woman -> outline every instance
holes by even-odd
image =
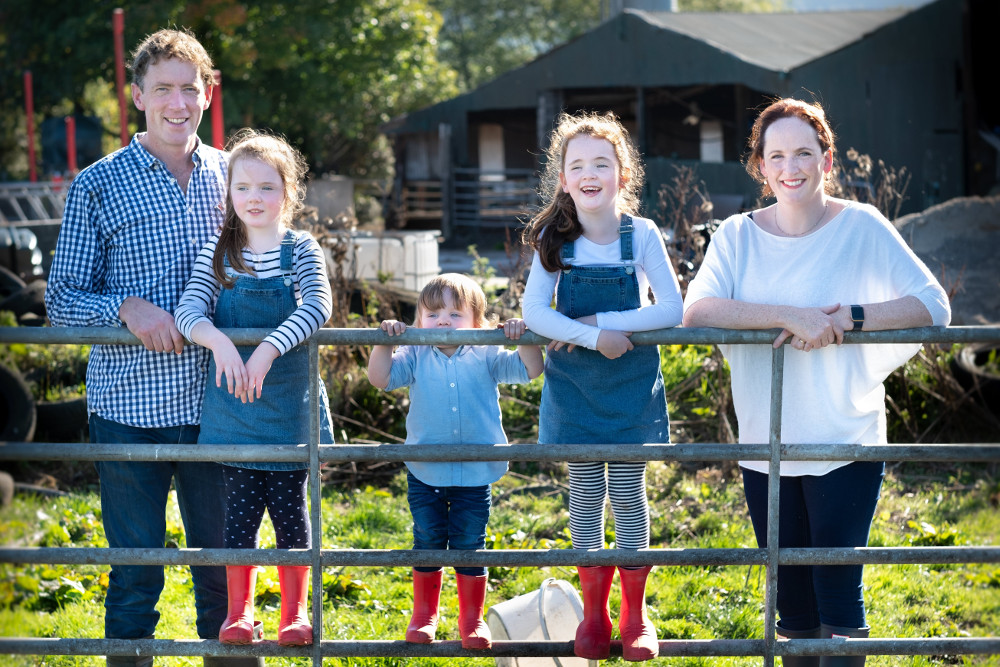
[[[754,329],[780,328],[774,348],[791,339],[785,358],[781,439],[788,443],[883,443],[887,442],[883,380],[917,351],[920,345],[842,345],[844,331],[890,329],[949,324],[951,311],[944,290],[875,207],[831,197],[835,139],[821,107],[792,99],[782,99],[765,108],[753,126],[746,169],[775,204],[727,219],[714,234],[703,264],[686,293],[684,326]],[[865,547],[885,470],[883,462],[797,461],[780,464],[780,547]],[[778,567],[778,635],[789,638],[868,637],[860,565]],[[730,365],[741,443],[769,442],[770,348],[759,345],[720,345]],[[746,497],[758,544],[766,546],[767,461],[740,461]],[[863,666],[864,656],[784,657],[784,665]]]

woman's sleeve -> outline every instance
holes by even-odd
[[[537,252],[533,259],[522,301],[522,315],[528,329],[540,335],[551,339],[579,345],[591,349],[596,349],[600,328],[583,324],[561,314],[552,308],[552,303],[557,281],[558,273],[547,271],[542,265]]]
[[[218,239],[217,234],[209,240],[199,253],[192,270],[192,274],[188,280],[174,313],[175,323],[180,333],[190,341],[190,335],[195,325],[204,321],[212,323],[210,317],[214,311],[214,305],[222,286],[214,274],[212,263]]]
[[[889,275],[899,296],[913,296],[921,301],[931,316],[934,326],[947,326],[951,320],[950,302],[946,292],[924,263],[914,252],[891,223],[876,211],[875,214],[892,238],[890,242],[890,256],[894,259],[890,263]]]
[[[632,310],[601,312],[597,314],[598,328],[622,331],[645,331],[672,327],[680,324],[682,316],[682,302],[680,288],[661,235],[655,224],[648,220],[637,220],[637,232],[641,234],[641,255],[638,261],[655,298],[655,303],[644,305]]]
[[[307,234],[302,234],[295,247],[294,272],[301,299],[301,303],[281,325],[263,340],[272,343],[281,355],[304,341],[325,324],[332,314],[332,294],[326,268],[325,257],[317,241]]]
[[[688,286],[684,304],[685,309],[703,298],[712,297],[726,299],[734,299],[735,285],[733,266],[733,245],[729,239],[734,223],[732,217],[722,223],[713,235],[697,273]]]

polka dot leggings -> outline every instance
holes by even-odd
[[[224,466],[225,485],[227,498],[224,539],[224,548],[257,548],[259,541],[259,529],[266,508],[274,527],[278,549],[311,548],[311,525],[308,514],[306,500],[307,470],[290,470],[272,471]]]

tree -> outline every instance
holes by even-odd
[[[442,14],[443,22],[440,37],[439,58],[457,71],[459,87],[464,91],[470,90],[597,26],[602,18],[602,3],[591,0],[493,0],[489,2],[470,2],[466,0],[430,0],[430,4]]]
[[[330,171],[357,176],[380,175],[374,158],[379,142],[379,126],[395,116],[455,94],[454,74],[436,61],[436,46],[440,17],[423,3],[412,0],[373,0],[352,2],[311,0],[261,5],[239,3],[232,0],[216,0],[190,6],[184,16],[211,49],[224,73],[225,107],[228,125],[264,127],[286,134],[308,157],[316,174]]]
[[[360,176],[377,174],[389,164],[387,156],[379,156],[379,126],[394,116],[456,94],[453,72],[436,61],[437,33],[442,18],[422,0],[299,0],[295,2],[244,3],[233,0],[156,0],[152,2],[95,0],[81,5],[50,0],[8,0],[0,11],[0,81],[3,87],[0,112],[12,118],[23,105],[22,70],[31,68],[35,82],[35,109],[39,119],[67,107],[92,114],[83,91],[94,80],[114,81],[111,12],[116,6],[125,9],[125,48],[130,51],[144,36],[164,26],[189,27],[208,48],[223,76],[225,124],[229,132],[246,125],[282,133],[305,153],[315,173],[330,171]],[[6,136],[1,142],[5,155],[17,144],[17,137]],[[139,119],[140,115],[130,108],[130,118]],[[207,138],[207,124],[203,124],[202,138]],[[117,135],[117,126],[105,130]]]

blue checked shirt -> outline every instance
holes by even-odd
[[[221,225],[224,214],[227,154],[199,142],[193,155],[194,168],[185,193],[165,165],[143,148],[137,134],[128,146],[109,155],[82,171],[74,180],[68,192],[61,229],[45,295],[48,317],[54,326],[125,327],[118,315],[120,306],[129,295],[143,298],[172,314],[201,248]],[[157,428],[199,423],[209,351],[199,346],[186,346],[182,354],[152,352],[139,345],[94,345],[90,354],[86,382],[89,411],[111,421],[138,427]]]

